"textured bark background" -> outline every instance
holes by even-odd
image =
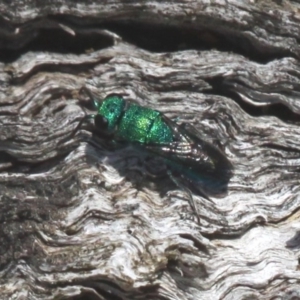
[[[1,0],[0,5],[0,289],[0,299],[203,299],[300,299],[300,275],[298,263],[300,240],[299,208],[300,150],[299,118],[300,110],[300,43],[300,5],[295,1],[216,0],[212,1],[145,1]],[[199,225],[188,203],[186,194],[169,181],[158,182],[147,175],[146,170],[153,164],[131,146],[115,147],[95,136],[85,126],[72,138],[72,132],[84,114],[88,101],[78,90],[85,85],[100,99],[112,92],[124,93],[127,99],[161,111],[169,117],[192,124],[204,138],[218,143],[234,166],[234,175],[228,185],[228,194],[223,198],[213,198],[209,201],[199,196],[194,197],[200,216]]]

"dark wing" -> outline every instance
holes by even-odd
[[[148,150],[166,158],[169,161],[178,164],[195,172],[197,172],[218,178],[226,177],[227,178],[232,176],[233,166],[224,153],[214,145],[200,138],[198,130],[189,125],[179,125],[164,116],[163,117],[165,122],[169,125],[173,132],[174,140],[172,143],[166,144],[149,144],[145,146]]]
[[[217,147],[211,143],[206,141],[200,137],[199,133],[196,129],[189,125],[179,125],[164,117],[167,124],[172,128],[174,140],[172,143],[166,144],[152,144],[144,145],[148,150],[166,159],[166,162],[175,176],[180,176],[191,190],[206,198],[210,195],[214,195],[215,197],[224,196],[227,192],[227,186],[229,181],[233,174],[233,166],[224,153]]]

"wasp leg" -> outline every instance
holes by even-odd
[[[189,200],[188,200],[191,207],[194,212],[195,216],[196,214],[198,224],[200,225],[200,218],[195,205],[192,195],[191,191],[186,187],[178,180],[173,175],[171,171],[169,169],[168,174],[170,178],[177,186],[188,194],[188,196]]]
[[[191,185],[195,190],[195,193],[196,191],[198,195],[203,197],[204,198],[208,200],[211,200],[208,195],[200,186],[201,185],[194,186],[194,184],[189,182]],[[186,178],[183,178],[183,180],[186,180]]]

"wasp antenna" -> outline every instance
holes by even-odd
[[[79,92],[81,92],[79,93],[83,92],[88,96],[93,103],[93,104],[96,110],[97,109],[98,109],[100,105],[100,104],[95,98],[90,90],[84,86],[82,87],[81,88]]]
[[[71,135],[71,138],[74,137],[74,136],[78,130],[79,130],[83,123],[89,119],[93,118],[96,116],[92,114],[88,114],[90,115],[85,115],[79,122],[75,129],[74,130]]]
[[[197,219],[198,224],[200,225],[200,218],[195,204],[194,201],[191,191],[181,183],[179,182],[181,181],[177,180],[170,170],[167,172],[170,178],[175,184],[178,187],[184,191],[188,194],[188,200],[191,207]]]

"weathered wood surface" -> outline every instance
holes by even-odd
[[[300,273],[298,269],[299,243],[300,118],[300,86],[299,49],[300,23],[299,4],[294,1],[89,1],[1,1],[0,59],[0,299],[296,299],[300,299]],[[149,166],[142,155],[130,147],[113,148],[84,128],[72,138],[72,132],[84,114],[83,107],[86,99],[78,91],[84,85],[100,98],[112,92],[126,93],[126,98],[161,111],[170,117],[176,117],[195,126],[207,140],[217,141],[233,164],[235,170],[225,197],[208,200],[194,194],[200,217],[199,226],[188,203],[186,194],[167,181],[162,184],[143,174]]]

